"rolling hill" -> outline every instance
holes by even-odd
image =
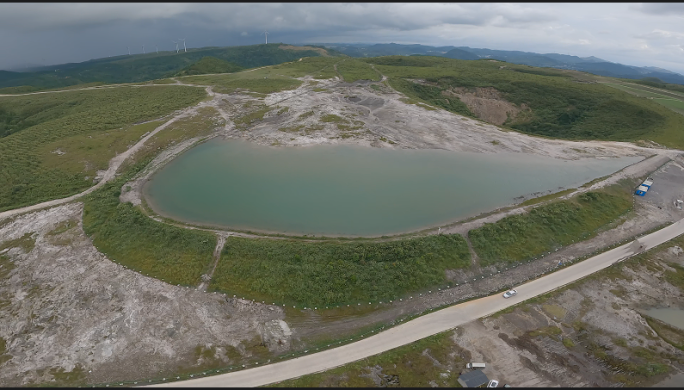
[[[624,78],[637,80],[648,77],[655,77],[666,83],[684,84],[684,76],[671,71],[656,67],[638,67],[614,63],[595,57],[581,57],[555,53],[548,53],[542,54],[530,52],[497,50],[482,48],[473,48],[465,46],[455,47],[451,46],[437,47],[422,45],[378,44],[340,44],[336,43],[324,45],[352,57],[373,57],[393,55],[428,55],[459,59],[471,60],[486,58],[537,67],[548,67],[562,69],[576,70],[602,76]],[[477,57],[470,56],[466,53],[472,54]]]
[[[97,82],[108,83],[129,83],[142,82],[165,77],[179,72],[206,57],[213,57],[219,60],[231,63],[243,68],[250,68],[277,64],[302,58],[320,56],[320,49],[300,50],[283,49],[280,43],[230,47],[212,47],[197,49],[190,49],[186,52],[166,52],[120,56],[97,59],[78,63],[72,63],[46,67],[33,72],[18,72],[0,71],[0,88],[30,86],[35,90],[66,87],[72,85]]]

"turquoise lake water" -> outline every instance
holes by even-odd
[[[571,188],[614,172],[641,159],[637,157],[570,161],[516,153],[487,154],[433,150],[392,150],[356,146],[322,145],[306,147],[269,147],[238,140],[212,140],[195,147],[179,156],[153,175],[143,189],[148,204],[159,214],[185,222],[229,228],[277,233],[318,235],[375,236],[396,234],[448,223],[510,204],[517,197],[543,191]]]

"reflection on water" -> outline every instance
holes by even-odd
[[[684,330],[684,310],[680,309],[672,308],[662,308],[660,309],[650,309],[643,312],[645,314],[649,316],[659,320],[683,330]]]
[[[637,161],[638,157],[614,159],[589,159],[570,161],[516,153],[486,154],[432,150],[390,150],[355,146],[323,145],[301,148],[273,148],[236,140],[212,140],[188,151],[160,170],[144,188],[146,198],[154,210],[160,214],[184,221],[243,229],[299,234],[369,236],[401,233],[444,224],[475,215],[512,203],[516,197],[544,191],[575,187],[592,179],[609,174]]]

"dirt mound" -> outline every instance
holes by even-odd
[[[525,105],[519,107],[505,100],[501,95],[499,91],[491,87],[481,88],[477,88],[473,91],[464,88],[456,87],[442,92],[442,95],[449,97],[453,96],[457,97],[479,118],[487,122],[497,125],[501,125],[509,119],[515,118],[520,111],[528,109]]]

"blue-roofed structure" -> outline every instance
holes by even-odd
[[[651,178],[647,178],[637,189],[634,194],[641,196],[645,196],[645,195],[652,185],[653,183],[653,179]]]

